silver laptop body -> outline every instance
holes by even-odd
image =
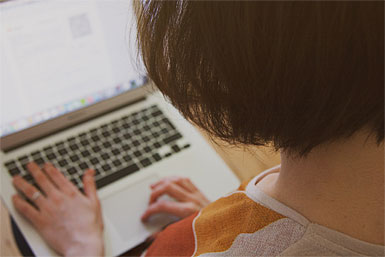
[[[188,176],[211,201],[235,189],[239,181],[200,134],[157,92],[152,90],[152,85],[140,71],[139,64],[128,61],[137,58],[135,44],[126,43],[132,39],[130,25],[133,17],[131,3],[125,0],[75,1],[23,0],[13,0],[0,3],[1,55],[1,150],[0,155],[1,197],[36,256],[56,256],[55,252],[49,248],[32,226],[12,207],[11,196],[16,193],[11,183],[12,175],[19,174],[29,179],[28,175],[23,166],[26,161],[52,162],[81,188],[80,179],[82,167],[94,168],[99,172],[96,178],[104,216],[106,256],[117,256],[144,241],[148,236],[171,221],[172,217],[159,215],[146,224],[140,222],[140,217],[147,207],[150,193],[149,185],[165,176]]]

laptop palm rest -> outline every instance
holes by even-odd
[[[145,224],[141,222],[141,217],[147,208],[149,201],[151,192],[150,185],[160,179],[156,174],[154,174],[134,184],[132,184],[113,194],[102,200],[103,217],[105,222],[106,237],[106,241],[116,246],[120,245],[120,249],[124,244],[126,249],[127,250],[143,242],[146,238],[166,225],[177,220],[176,218],[170,215],[162,214],[155,215],[147,222]],[[116,241],[116,234],[120,240]],[[114,238],[112,242],[111,237]]]

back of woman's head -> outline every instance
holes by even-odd
[[[188,119],[213,135],[234,144],[260,145],[272,142],[276,148],[281,148],[302,156],[318,145],[350,137],[357,131],[366,129],[382,143],[384,136],[384,3],[371,1],[366,2],[346,1],[237,1],[233,2],[207,1],[146,1],[141,7],[138,21],[140,46],[148,73],[155,84]]]

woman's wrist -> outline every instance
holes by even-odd
[[[102,239],[95,239],[76,245],[74,245],[66,250],[64,254],[65,257],[71,257],[86,256],[99,257],[104,256],[104,243]]]

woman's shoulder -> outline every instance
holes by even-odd
[[[253,183],[256,178],[241,184],[238,190],[220,198],[203,209],[199,212],[170,226],[165,230],[161,234],[147,252],[147,256],[155,255],[172,256],[191,256],[208,255],[221,253],[227,256],[244,255],[274,255],[284,250],[291,243],[296,240],[304,234],[305,229],[302,225],[287,217],[265,206],[261,203],[255,200],[247,191],[247,187]],[[266,251],[267,241],[270,249]]]
[[[238,190],[220,198],[200,211],[170,226],[162,232],[148,250],[146,256],[241,256],[268,256],[319,255],[329,256],[354,255],[375,255],[385,250],[382,246],[371,245],[310,222],[298,212],[283,204],[261,191],[256,185],[260,181],[266,176],[274,172],[278,172],[279,168],[275,167],[241,184]]]

